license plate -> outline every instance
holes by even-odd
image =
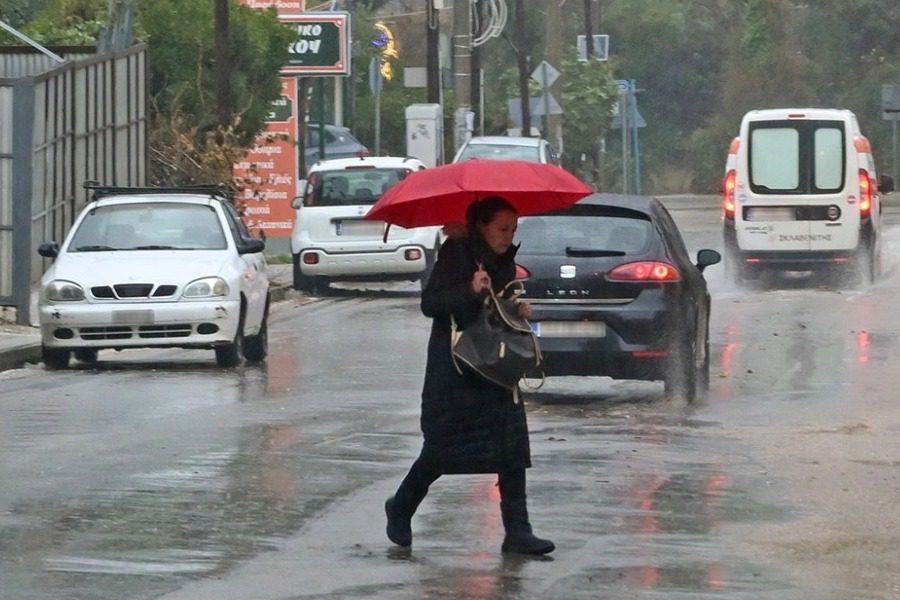
[[[378,221],[372,221],[357,219],[345,219],[335,221],[335,234],[338,236],[352,235],[357,236],[369,235],[374,236],[381,236],[383,233],[383,223]]]
[[[112,312],[112,320],[113,324],[128,324],[135,325],[154,324],[155,319],[153,310],[122,310]]]
[[[561,338],[601,338],[606,336],[606,326],[604,322],[596,321],[540,321],[531,323],[533,332],[539,337],[550,338],[554,337]]]
[[[795,212],[793,208],[789,207],[748,207],[746,220],[751,221],[795,221]]]

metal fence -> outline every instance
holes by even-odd
[[[107,185],[146,185],[147,46],[136,45],[124,51],[68,61],[57,67],[26,75],[22,74],[22,65],[30,62],[0,55],[0,306],[15,307],[17,323],[27,324],[30,319],[31,288],[40,278],[47,265],[36,251],[40,242],[53,240],[61,242],[90,196],[82,186],[85,180],[95,180]],[[39,69],[47,64],[35,59],[31,68]],[[15,78],[6,76],[4,67],[15,74]]]

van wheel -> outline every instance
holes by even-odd
[[[850,266],[857,271],[859,279],[864,285],[871,285],[877,280],[878,274],[878,267],[873,245],[870,243],[858,252],[856,260]]]

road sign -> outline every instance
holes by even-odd
[[[604,61],[608,60],[609,36],[605,34],[592,35],[593,41],[592,52],[592,56],[595,60]],[[587,48],[585,35],[577,35],[577,42],[578,60],[582,62],[587,62]]]
[[[289,44],[289,56],[287,64],[281,70],[282,75],[345,75],[350,73],[350,34],[350,14],[345,12],[308,12],[300,14],[281,14],[279,20],[294,27],[298,36]]]
[[[563,114],[563,109],[552,95],[547,93],[546,103],[543,95],[529,98],[529,112],[531,117],[539,118],[544,116],[547,111],[545,109],[545,104],[549,110],[549,114],[554,115]],[[521,128],[522,126],[522,114],[520,97],[515,97],[507,100],[508,113],[515,126]]]
[[[900,120],[900,85],[894,84],[884,84],[882,87],[882,115],[884,120],[890,120],[895,121]]]
[[[529,76],[544,88],[547,88],[553,85],[560,75],[560,72],[547,61],[542,61]]]

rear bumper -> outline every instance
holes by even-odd
[[[663,379],[668,358],[667,343],[661,339],[658,343],[643,345],[627,345],[617,336],[609,335],[604,339],[551,338],[538,338],[543,357],[543,368],[545,376],[606,376],[615,379],[655,380]]]
[[[408,244],[386,251],[332,253],[320,248],[304,248],[299,253],[300,272],[305,276],[343,277],[350,278],[389,278],[393,276],[414,276],[422,274],[427,268],[427,251],[425,247],[417,244]],[[304,263],[304,257],[309,254],[316,254],[318,261],[315,265]],[[419,250],[419,258],[411,260],[407,258],[406,253],[411,250]]]
[[[730,226],[726,223],[723,234],[726,251],[732,261],[739,264],[746,270],[767,270],[804,271],[821,270],[840,267],[853,261],[860,253],[868,250],[870,236],[865,229],[861,233],[858,246],[850,248],[832,249],[784,250],[780,251],[766,250],[746,250],[739,247],[736,238],[736,234],[733,224]]]
[[[616,379],[663,380],[668,358],[668,351],[672,337],[669,333],[676,321],[673,310],[666,308],[641,308],[634,306],[623,306],[615,310],[594,311],[590,316],[591,320],[603,321],[607,326],[604,337],[538,337],[544,360],[544,373],[548,376],[607,376]],[[532,321],[580,320],[588,316],[562,307],[544,308],[533,305],[534,315]]]

